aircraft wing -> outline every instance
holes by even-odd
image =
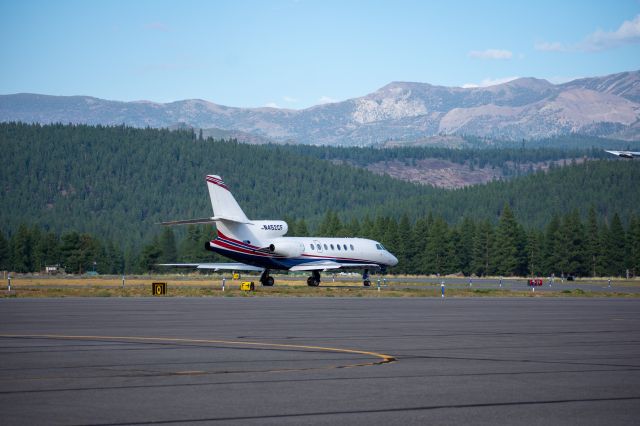
[[[349,263],[343,263],[332,261],[313,261],[291,267],[289,271],[311,271],[318,270],[345,269],[361,269],[365,268],[370,269],[378,269],[381,267],[377,264],[373,263],[363,263],[359,264]]]
[[[182,263],[180,264],[177,263],[173,264],[159,264],[156,266],[177,267],[194,268],[198,269],[218,271],[221,270],[244,271],[257,271],[262,272],[264,268],[254,266],[241,263]]]

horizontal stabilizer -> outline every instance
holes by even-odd
[[[359,264],[349,263],[341,263],[333,261],[313,261],[308,263],[300,264],[289,269],[292,271],[306,271],[338,269],[361,269],[365,268],[370,269],[378,269],[381,267],[376,264],[363,263]]]
[[[258,271],[260,272],[264,270],[264,268],[254,266],[241,263],[180,263],[182,264],[175,263],[170,264],[158,264],[155,266],[176,267],[195,268],[197,269],[219,271],[220,270],[243,271]]]
[[[200,224],[215,223],[215,222],[214,218],[209,218],[193,219],[185,220],[169,221],[165,222],[161,222],[160,225],[169,226],[175,225],[192,224]]]
[[[230,217],[218,216],[213,217],[196,219],[181,220],[173,221],[161,222],[160,225],[169,226],[175,225],[194,224],[205,224],[214,223],[220,221],[227,221],[239,223],[249,223],[243,219]]]

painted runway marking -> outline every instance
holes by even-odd
[[[53,339],[76,340],[103,340],[143,342],[186,343],[215,344],[221,344],[233,346],[239,346],[262,347],[279,349],[310,350],[339,353],[363,355],[381,359],[378,361],[326,367],[324,368],[348,368],[370,366],[386,364],[396,361],[396,358],[390,355],[375,352],[352,349],[339,348],[305,345],[285,344],[258,342],[209,339],[197,339],[158,337],[120,336],[69,335],[47,334],[30,334],[26,335],[12,334],[0,334],[1,338],[36,338]],[[274,371],[293,371],[301,369],[279,369]],[[302,370],[312,370],[318,368],[306,368]]]

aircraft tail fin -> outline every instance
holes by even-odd
[[[214,219],[240,223],[251,223],[239,205],[226,185],[218,175],[207,175],[206,179],[214,215]]]

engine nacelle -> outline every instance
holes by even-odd
[[[304,251],[304,247],[302,243],[297,241],[277,240],[272,240],[268,247],[270,252],[277,255],[288,257],[297,257],[301,255]]]

